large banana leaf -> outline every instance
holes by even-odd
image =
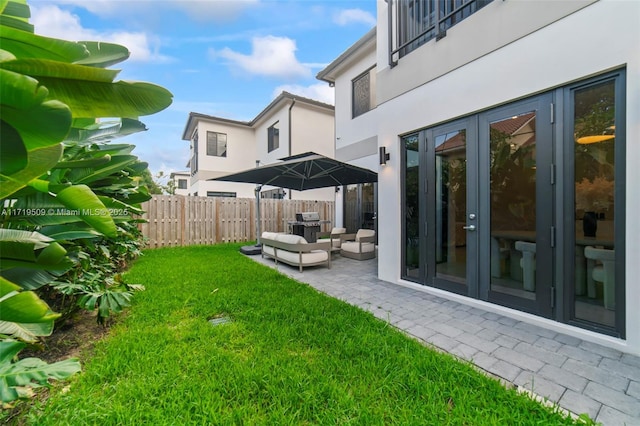
[[[111,175],[120,171],[134,163],[138,160],[136,156],[130,155],[116,155],[111,157],[111,161],[105,165],[98,168],[75,169],[70,171],[67,175],[67,178],[71,181],[77,183],[83,183],[88,184],[97,180]]]
[[[28,183],[39,176],[43,175],[57,164],[58,160],[62,154],[63,150],[61,143],[53,146],[37,149],[28,152],[27,157],[27,166],[18,172],[5,174],[3,170],[0,174],[0,199],[7,198],[21,189],[27,186]],[[1,145],[5,143],[4,135],[2,135]]]
[[[102,82],[112,82],[118,74],[120,70],[113,70],[81,65],[67,63],[45,59],[35,59],[31,58],[21,59],[16,59],[10,60],[5,60],[0,62],[0,68],[33,77],[37,79],[44,77],[60,78]]]
[[[27,358],[14,362],[11,360],[25,347],[24,343],[10,340],[0,341],[0,400],[5,403],[10,402],[22,396],[25,396],[25,387],[29,387],[48,386],[48,379],[65,379],[81,370],[79,362],[74,358],[50,364],[35,358]]]
[[[9,27],[5,25],[0,25],[0,44],[4,50],[11,51],[17,58],[29,58],[48,59],[68,63],[72,63],[86,59],[90,53],[86,46],[80,43],[51,38],[41,36],[22,30]]]
[[[108,237],[113,237],[117,236],[117,229],[113,219],[104,205],[92,190],[87,185],[74,185],[61,191],[56,195],[56,199],[71,210],[77,211],[81,219],[90,225],[97,231]]]
[[[7,0],[0,0],[0,25],[4,25],[33,33],[34,28],[28,21],[30,14],[30,9],[26,3],[26,0],[15,0],[11,1]]]
[[[136,119],[141,116],[157,113],[168,107],[172,102],[173,95],[166,89],[160,86],[144,82],[132,82],[120,81],[113,83],[46,77],[38,77],[39,81],[49,90],[49,99],[57,99],[68,105],[72,112],[74,117],[119,117]]]
[[[105,68],[128,59],[130,55],[129,51],[126,47],[119,45],[110,43],[91,41],[80,41],[79,43],[84,45],[89,52],[89,54],[86,58],[73,62],[77,64]]]
[[[65,104],[51,99],[48,90],[40,85],[38,81],[30,77],[9,71],[0,69],[0,115],[4,121],[18,132],[27,151],[34,149],[55,145],[62,141],[67,134],[71,126],[71,112]],[[11,143],[19,142],[12,139]],[[4,146],[4,135],[2,135],[3,144]]]
[[[147,130],[147,127],[141,121],[126,118],[116,121],[112,121],[95,123],[81,128],[76,126],[76,119],[69,133],[64,141],[75,142],[92,143],[107,142],[117,138],[123,137],[128,135]]]
[[[0,321],[19,323],[52,323],[61,315],[53,313],[47,304],[43,301],[32,291],[22,291],[21,287],[8,281],[0,276]]]
[[[26,267],[43,270],[64,272],[69,269],[72,265],[66,255],[67,253],[65,249],[51,238],[34,231],[33,232],[14,229],[8,229],[0,228],[0,258],[2,262],[0,269],[2,271],[18,267]]]

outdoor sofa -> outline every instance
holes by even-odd
[[[263,232],[261,237],[262,249],[262,257],[273,258],[276,264],[282,262],[294,266],[298,266],[300,272],[302,272],[304,267],[322,265],[326,265],[329,269],[331,266],[331,241],[324,242],[308,243],[304,237],[296,235],[270,232]]]

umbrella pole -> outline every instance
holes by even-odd
[[[261,223],[260,192],[262,187],[263,186],[260,185],[256,186],[254,190],[256,198],[256,219],[257,241],[256,246],[260,246],[261,244]]]

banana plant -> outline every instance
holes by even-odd
[[[74,42],[36,35],[29,21],[30,10],[26,0],[0,0],[0,210],[0,338],[9,337],[30,341],[51,333],[56,315],[36,294],[37,289],[69,275],[81,279],[84,272],[78,272],[85,247],[107,247],[132,237],[129,230],[135,219],[131,215],[140,213],[140,204],[150,196],[140,182],[140,176],[147,165],[131,155],[132,145],[105,145],[109,140],[147,130],[138,117],[159,112],[171,104],[173,95],[165,89],[151,83],[116,81],[119,70],[106,69],[129,58],[129,51],[124,46],[94,41]],[[22,387],[34,383],[45,384],[47,377],[62,378],[80,369],[76,361],[47,365],[38,360],[12,361],[25,344],[12,340],[0,341],[0,400],[6,402],[22,395]],[[128,295],[103,298],[115,303],[92,303],[92,296],[82,300],[89,307],[119,309],[128,303]],[[99,297],[99,291],[92,287],[91,292]]]

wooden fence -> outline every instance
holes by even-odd
[[[203,244],[212,244],[226,242],[243,242],[256,240],[256,204],[254,198],[196,197],[154,195],[152,199],[142,204],[142,208],[146,212],[142,217],[146,222],[140,224],[140,229],[147,240],[149,248]],[[321,220],[327,220],[333,222],[335,214],[334,201],[287,200],[261,199],[261,231],[287,232],[287,222],[295,220],[295,212],[318,212]],[[322,231],[330,230],[332,225],[329,223],[322,226]]]

